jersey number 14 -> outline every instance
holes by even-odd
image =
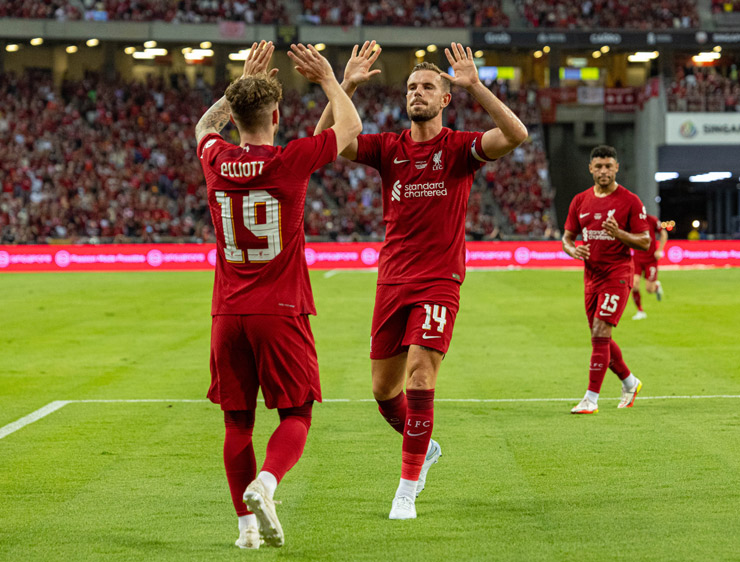
[[[268,262],[276,257],[282,250],[280,215],[280,202],[264,190],[249,191],[245,196],[229,196],[223,190],[215,193],[217,202],[220,205],[224,239],[224,250],[226,261],[232,263],[245,263],[244,249],[247,253],[247,260],[251,263],[259,263]],[[237,240],[235,234],[233,211],[233,199],[242,199],[242,215],[244,227],[262,242],[261,247],[266,242],[268,247],[250,248],[250,240]],[[257,217],[263,209],[265,217]]]

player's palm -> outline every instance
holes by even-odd
[[[442,76],[448,79],[454,85],[465,88],[469,87],[479,82],[478,72],[474,62],[473,54],[471,48],[464,49],[462,45],[458,43],[451,43],[451,49],[445,49],[445,54],[454,72],[454,76],[442,72]]]
[[[352,54],[345,68],[344,77],[344,81],[354,86],[367,82],[370,78],[382,72],[378,69],[370,70],[372,66],[379,56],[382,49],[378,46],[376,50],[376,42],[374,41],[366,41],[358,51],[358,44],[353,47]]]
[[[274,49],[273,43],[262,40],[259,45],[255,42],[252,46],[245,60],[242,77],[253,76],[262,73],[267,72]],[[270,77],[278,73],[277,69],[270,70]]]

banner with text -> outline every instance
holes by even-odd
[[[214,244],[182,244],[130,245],[70,245],[0,246],[0,272],[109,271],[175,271],[212,270],[216,262],[216,249]],[[564,253],[558,241],[531,241],[527,242],[468,242],[466,252],[466,264],[468,268],[580,268],[581,264]],[[661,260],[662,265],[713,267],[740,267],[740,241],[672,241],[667,244],[666,257]],[[310,269],[326,270],[339,269],[364,269],[377,267],[381,243],[308,243],[304,254]]]
[[[740,113],[681,113],[677,112],[666,114],[666,145],[740,145]]]

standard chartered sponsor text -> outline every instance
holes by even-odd
[[[404,186],[404,198],[410,198],[442,196],[447,196],[447,190],[444,182],[428,182],[424,183],[408,184]]]

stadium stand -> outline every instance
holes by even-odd
[[[284,0],[228,0],[224,1],[204,0],[79,0],[75,1],[61,0],[48,0],[44,2],[29,0],[6,0],[0,3],[0,17],[47,19],[55,19],[59,21],[78,20],[107,21],[130,21],[134,22],[159,21],[178,23],[214,23],[220,21],[243,21],[249,24],[267,24],[288,23]]]
[[[666,88],[668,111],[693,112],[740,112],[740,84],[738,77],[737,67],[733,66],[727,76],[724,76],[712,68],[687,68],[679,67],[676,71],[674,79],[668,83]]]
[[[509,19],[502,9],[499,0],[475,0],[471,1],[455,0],[403,0],[399,2],[390,2],[383,0],[362,0],[358,1],[344,0],[337,1],[325,0],[303,0],[303,21],[318,25],[369,26],[381,25],[386,26],[445,27],[509,27]]]
[[[659,2],[635,2],[631,0],[516,0],[518,11],[532,27],[587,29],[605,28],[610,29],[631,29],[646,30],[696,28],[699,24],[699,18],[695,1],[689,0],[663,0]]]
[[[93,73],[80,82],[64,82],[60,92],[55,92],[49,74],[29,70],[22,75],[6,74],[0,77],[0,243],[194,241],[213,241],[202,173],[195,154],[194,125],[214,98],[214,90],[202,84],[191,87],[183,76],[175,75],[167,82],[150,78],[146,83],[103,80]],[[478,175],[470,201],[467,228],[470,239],[487,239],[513,235],[541,237],[556,236],[544,146],[540,138],[535,91],[531,88],[511,91],[502,83],[491,87],[529,125],[533,138],[510,156],[487,165]],[[383,231],[379,176],[374,170],[340,159],[335,165],[325,167],[313,176],[307,199],[306,234],[312,239],[335,240],[382,239]],[[368,132],[400,131],[407,126],[403,90],[374,84],[360,89],[354,98]],[[280,143],[312,133],[326,101],[317,90],[302,94],[290,90],[282,103],[283,136]],[[446,116],[447,127],[482,131],[490,126],[489,117],[462,92],[456,92]],[[237,143],[232,129],[225,135]]]

